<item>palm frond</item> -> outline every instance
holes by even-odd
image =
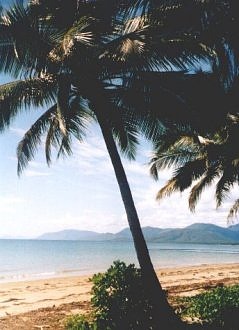
[[[217,60],[214,65],[213,69],[218,75],[221,82],[226,90],[229,90],[237,76],[237,71],[238,65],[235,65],[236,60],[232,50],[223,42],[219,43],[218,41],[216,48],[217,54]]]
[[[159,154],[161,155],[153,157],[150,163],[150,172],[152,176],[156,179],[157,179],[158,175],[155,176],[155,173],[160,171],[164,169],[173,167],[174,168],[178,166],[183,166],[188,163],[196,159],[196,158],[198,154],[197,153],[190,150],[183,149],[179,150],[176,150],[172,149],[167,151]]]
[[[212,62],[216,54],[212,50],[212,49],[201,43],[196,41],[193,37],[181,37],[167,36],[167,38],[163,35],[153,40],[152,50],[154,59],[155,67],[167,70],[167,71],[180,70],[187,70],[194,69],[199,66],[203,62]]]
[[[144,51],[145,43],[145,39],[147,32],[148,26],[146,17],[139,17],[131,18],[129,21],[123,22],[121,27],[117,27],[116,29],[105,45],[100,56],[100,59],[111,59],[116,62],[122,62],[129,61],[133,56],[137,57],[139,62]]]
[[[66,31],[61,33],[60,37],[58,38],[58,42],[55,48],[53,48],[49,54],[49,58],[54,62],[61,62],[65,59],[70,57],[74,51],[75,53],[77,48],[77,52],[80,53],[83,47],[89,47],[93,46],[94,42],[94,36],[91,30],[92,20],[94,19],[87,17],[82,17],[78,19],[80,20],[75,21],[71,27]]]
[[[66,131],[63,133],[61,129],[61,135],[60,144],[57,140],[59,148],[57,158],[61,156],[68,156],[72,154],[71,143],[72,145],[72,137],[75,137],[78,141],[82,141],[84,137],[87,126],[92,120],[95,120],[94,116],[88,107],[87,103],[85,101],[82,97],[78,95],[71,100],[69,104],[69,111],[64,114],[64,119],[65,127]],[[48,157],[48,162],[50,162],[50,157]]]
[[[167,184],[162,188],[159,191],[156,196],[156,198],[158,201],[165,197],[169,196],[174,192],[180,190],[180,188],[179,186],[176,178],[171,178],[173,179],[168,180]]]
[[[122,62],[122,65],[126,63],[132,67],[131,71],[135,69],[136,73],[140,67],[152,71],[164,71],[187,70],[198,67],[201,61],[213,61],[215,54],[210,48],[191,37],[183,35],[181,36],[170,36],[154,29],[155,22],[150,22],[150,19],[146,16],[137,16],[125,23],[121,30],[114,32],[112,39],[105,46],[100,58],[105,60],[105,58],[110,59],[115,62]]]
[[[36,151],[38,147],[42,142],[42,138],[45,133],[48,129],[51,122],[55,115],[57,108],[55,104],[41,116],[31,127],[24,135],[23,139],[19,143],[17,148],[18,168],[17,166],[18,175],[20,175],[29,162],[33,159]]]
[[[72,137],[74,137],[80,141],[82,140],[85,134],[86,127],[89,121],[92,120],[92,115],[81,97],[77,96],[69,103],[68,111],[61,113],[62,118],[59,118],[59,111],[57,106],[55,115],[52,119],[47,134],[45,144],[45,150],[46,160],[49,166],[51,162],[52,148],[53,147],[58,150],[57,154],[57,159],[61,156],[70,156],[72,153]],[[64,123],[64,129],[62,129],[62,120]]]
[[[158,172],[163,169],[172,167],[175,168],[179,166],[183,166],[188,163],[197,160],[203,159],[204,155],[199,145],[194,141],[198,141],[196,137],[190,130],[188,135],[185,135],[186,131],[182,130],[173,130],[167,129],[160,137],[157,142],[154,146],[155,151],[153,156],[150,162],[150,172],[154,179],[158,180]]]
[[[198,201],[204,189],[212,183],[219,175],[220,171],[218,167],[217,166],[213,166],[213,167],[207,169],[203,178],[195,185],[193,187],[190,193],[189,200],[189,208],[193,213],[195,210],[195,208]]]
[[[233,166],[227,165],[223,172],[222,176],[221,177],[216,186],[216,190],[215,195],[217,204],[217,208],[218,207],[222,204],[223,200],[227,197],[229,192],[233,185],[233,183],[237,180],[235,180],[237,176],[237,172]]]
[[[118,125],[113,127],[113,135],[122,153],[130,160],[134,160],[136,156],[137,147],[139,143],[138,138],[138,134],[137,130],[130,125],[125,124],[125,126],[121,125],[121,127]]]
[[[25,80],[21,80],[10,83],[4,84],[0,86],[0,131],[3,130],[10,125],[11,122],[21,110],[30,108],[32,106],[37,107],[44,106],[48,106],[55,101],[56,84],[52,76],[46,76],[42,78],[37,78]]]
[[[4,14],[1,18],[0,27],[0,70],[6,73],[11,73],[12,76],[18,77],[22,75],[27,75],[28,78],[41,72],[45,72],[48,59],[48,54],[52,48],[56,45],[59,36],[54,28],[45,22],[41,21],[36,17],[30,15],[27,8],[20,4],[16,4],[7,11]]]
[[[199,178],[205,173],[206,167],[205,160],[203,159],[196,159],[195,161],[189,162],[175,171],[173,176],[167,183],[158,193],[156,198],[159,200],[166,196],[170,196],[173,192],[179,191],[181,192],[190,187],[193,181]]]
[[[198,138],[195,134],[194,132],[187,131],[183,129],[180,126],[179,130],[172,130],[169,128],[166,129],[164,133],[160,135],[158,140],[154,144],[155,155],[159,154],[159,157],[161,153],[169,151],[169,150],[174,151],[180,151],[184,152],[184,150],[187,150],[193,153],[198,153],[196,154],[202,153],[202,150],[198,142]]]
[[[23,138],[20,142],[17,149],[18,163],[18,174],[20,175],[30,160],[32,160],[39,145],[43,143],[43,139],[45,136],[45,153],[48,166],[51,162],[51,157],[52,147],[58,150],[57,157],[64,155],[71,155],[71,144],[73,136],[80,141],[83,139],[88,122],[92,119],[92,115],[82,99],[80,97],[76,97],[69,103],[69,111],[64,114],[64,121],[66,126],[66,130],[63,134],[59,120],[57,104],[54,105],[41,116],[25,134]]]
[[[63,135],[66,135],[67,133],[65,119],[65,114],[66,116],[68,111],[69,113],[69,104],[71,87],[71,83],[69,75],[63,74],[62,74],[58,76],[58,81],[57,102],[57,119],[59,123],[59,127]]]
[[[62,140],[62,136],[61,131],[59,128],[59,123],[58,118],[57,107],[54,116],[53,115],[49,124],[49,129],[48,129],[45,141],[45,151],[46,161],[48,165],[49,166],[51,162],[52,146],[56,148],[60,145],[60,141]]]
[[[228,218],[227,217],[228,221],[229,221],[236,216],[237,216],[239,209],[239,199],[237,199],[234,203],[232,207],[231,207],[229,211]]]

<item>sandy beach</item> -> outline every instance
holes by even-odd
[[[68,315],[79,313],[84,313],[90,309],[90,297],[91,283],[89,279],[90,276],[83,276],[45,279],[40,280],[0,284],[0,330],[22,329],[26,330],[37,329],[64,329],[64,321]],[[181,295],[192,295],[217,285],[224,285],[239,284],[239,264],[222,264],[218,265],[205,265],[176,268],[159,269],[157,273],[164,289],[168,290],[169,296]]]

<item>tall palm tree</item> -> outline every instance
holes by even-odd
[[[142,232],[139,220],[130,189],[117,147],[131,159],[135,157],[139,129],[144,130],[147,137],[154,138],[159,127],[155,117],[150,117],[150,108],[145,110],[134,100],[138,97],[139,85],[143,92],[145,104],[150,105],[151,90],[148,94],[147,84],[143,84],[145,77],[157,75],[160,70],[186,70],[196,62],[208,58],[208,50],[190,37],[179,38],[179,34],[174,38],[172,33],[164,33],[163,20],[156,24],[152,24],[151,17],[145,13],[139,15],[142,10],[141,2],[129,5],[130,1],[113,1],[110,7],[105,10],[109,1],[55,1],[54,7],[49,0],[30,1],[27,7],[16,5],[2,14],[0,28],[0,69],[17,79],[11,83],[0,86],[0,129],[5,129],[22,109],[33,107],[43,107],[47,109],[26,133],[18,146],[18,172],[21,173],[34,154],[41,141],[42,136],[46,135],[45,146],[47,163],[51,162],[51,146],[58,148],[58,156],[71,153],[72,137],[83,140],[87,123],[92,120],[98,121],[115,173],[126,212],[143,278],[151,299],[156,326],[173,329],[173,322],[177,322],[168,303],[155,273]],[[66,20],[62,20],[65,10],[69,13]],[[158,308],[162,313],[158,314]]]

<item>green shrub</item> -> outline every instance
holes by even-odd
[[[94,325],[90,323],[87,317],[82,315],[73,315],[67,319],[66,325],[66,329],[71,330],[96,330],[96,326],[94,329]]]
[[[127,265],[123,262],[115,261],[111,267],[104,273],[100,273],[93,276],[92,280],[93,284],[92,293],[93,293],[92,304],[95,309],[97,319],[102,321],[103,330],[108,326],[111,329],[150,329],[152,326],[151,307],[143,288],[140,269],[135,268],[134,264]]]
[[[193,297],[184,298],[185,308],[182,313],[183,316],[188,316],[192,318],[197,318],[205,322],[217,324],[220,326],[224,326],[224,328],[228,330],[233,329],[238,329],[238,325],[233,323],[238,322],[239,304],[239,285],[235,285],[230,287],[219,287]]]
[[[111,267],[104,273],[100,273],[93,276],[91,280],[93,282],[92,295],[93,316],[90,318],[75,316],[68,319],[66,327],[69,330],[132,330],[153,329],[153,324],[151,316],[151,306],[144,291],[141,278],[141,272],[133,264],[127,265],[123,262],[115,261]]]
[[[68,330],[97,330],[101,329],[103,330],[102,324],[101,320],[96,319],[95,314],[91,315],[75,315],[68,318],[66,322],[66,327],[64,327]],[[105,330],[111,330],[111,329],[107,327],[103,329]]]

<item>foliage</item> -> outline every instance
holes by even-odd
[[[158,105],[162,98],[171,99],[170,88],[159,88],[155,91],[155,80],[159,72],[174,71],[186,71],[190,69],[196,70],[201,60],[211,61],[214,56],[201,41],[190,35],[190,30],[186,28],[173,30],[174,25],[170,15],[178,10],[175,6],[163,3],[157,8],[158,18],[141,11],[142,5],[141,1],[113,1],[111,5],[108,1],[86,1],[68,0],[56,1],[40,0],[27,2],[23,5],[18,3],[3,11],[0,20],[0,71],[20,80],[1,86],[0,113],[0,131],[9,126],[20,110],[34,106],[44,106],[46,111],[27,132],[20,143],[18,150],[18,173],[22,171],[33,157],[41,141],[40,137],[47,135],[45,147],[47,161],[50,162],[52,145],[58,150],[58,156],[71,154],[71,143],[74,138],[83,140],[86,126],[90,118],[99,120],[99,116],[107,118],[107,125],[112,132],[122,152],[130,158],[134,158],[137,145],[137,123],[140,122],[147,137],[152,137],[157,127],[154,120],[145,120],[152,108]],[[46,109],[50,106],[56,106],[49,117]],[[173,91],[174,100],[179,100],[175,92]],[[149,81],[153,81],[153,85],[149,86]],[[173,25],[169,31],[169,24]]]
[[[140,329],[144,328],[150,329],[152,322],[150,315],[151,306],[149,302],[141,280],[141,272],[132,264],[128,265],[117,260],[107,271],[106,273],[101,274],[101,273],[94,275],[92,279],[93,285],[92,293],[93,293],[92,303],[95,309],[97,317],[103,320],[105,328],[108,326],[112,329]]]
[[[96,330],[133,329],[153,329],[153,321],[151,317],[151,306],[148,299],[141,280],[141,272],[133,264],[127,265],[123,262],[119,261],[115,261],[111,267],[104,273],[95,274],[92,279],[93,284],[92,293],[93,294],[92,303],[94,310],[93,321],[84,317],[75,316],[69,319],[67,323],[67,329],[72,330]]]
[[[107,327],[99,317],[98,319],[94,313],[93,314],[87,315],[74,315],[70,317],[66,320],[66,324],[65,326],[66,330],[111,330],[111,328]]]
[[[239,116],[238,115],[228,115],[227,121],[223,128],[209,138],[200,136],[190,129],[175,129],[170,131],[166,131],[164,135],[161,136],[160,140],[155,147],[155,153],[151,163],[151,174],[158,180],[158,173],[161,169],[168,168],[174,168],[173,176],[158,193],[157,198],[159,200],[164,197],[169,196],[174,192],[178,191],[182,192],[191,186],[189,197],[189,207],[191,211],[195,211],[195,207],[204,189],[216,182],[215,195],[218,208],[225,201],[234,184],[239,184],[238,172],[239,168],[239,150],[237,143],[239,128]],[[239,209],[239,203],[237,199],[232,206],[229,212],[228,218],[235,216]]]
[[[95,330],[97,329],[96,324],[95,325],[93,320],[93,322],[89,321],[88,317],[87,317],[83,315],[74,315],[70,317],[69,317],[66,322],[66,329],[69,330]]]
[[[239,285],[235,285],[230,287],[219,287],[198,295],[191,297],[184,298],[180,301],[185,305],[181,313],[181,316],[199,319],[203,322],[205,322],[220,326],[224,326],[228,330],[234,329],[238,329],[238,324],[233,324],[233,322],[238,322],[239,300]]]
[[[92,300],[93,312],[88,316],[77,315],[70,317],[67,321],[66,330],[120,330],[125,329],[130,330],[141,329],[155,329],[151,316],[151,307],[146,294],[142,286],[140,270],[131,264],[127,266],[124,262],[119,261],[115,261],[111,267],[104,273],[100,273],[93,276]],[[192,297],[178,298],[175,304],[177,314],[184,318],[189,318],[198,323],[198,321],[212,325],[212,329],[237,330],[237,316],[239,309],[239,285],[235,285],[230,287],[219,287],[197,295]]]

